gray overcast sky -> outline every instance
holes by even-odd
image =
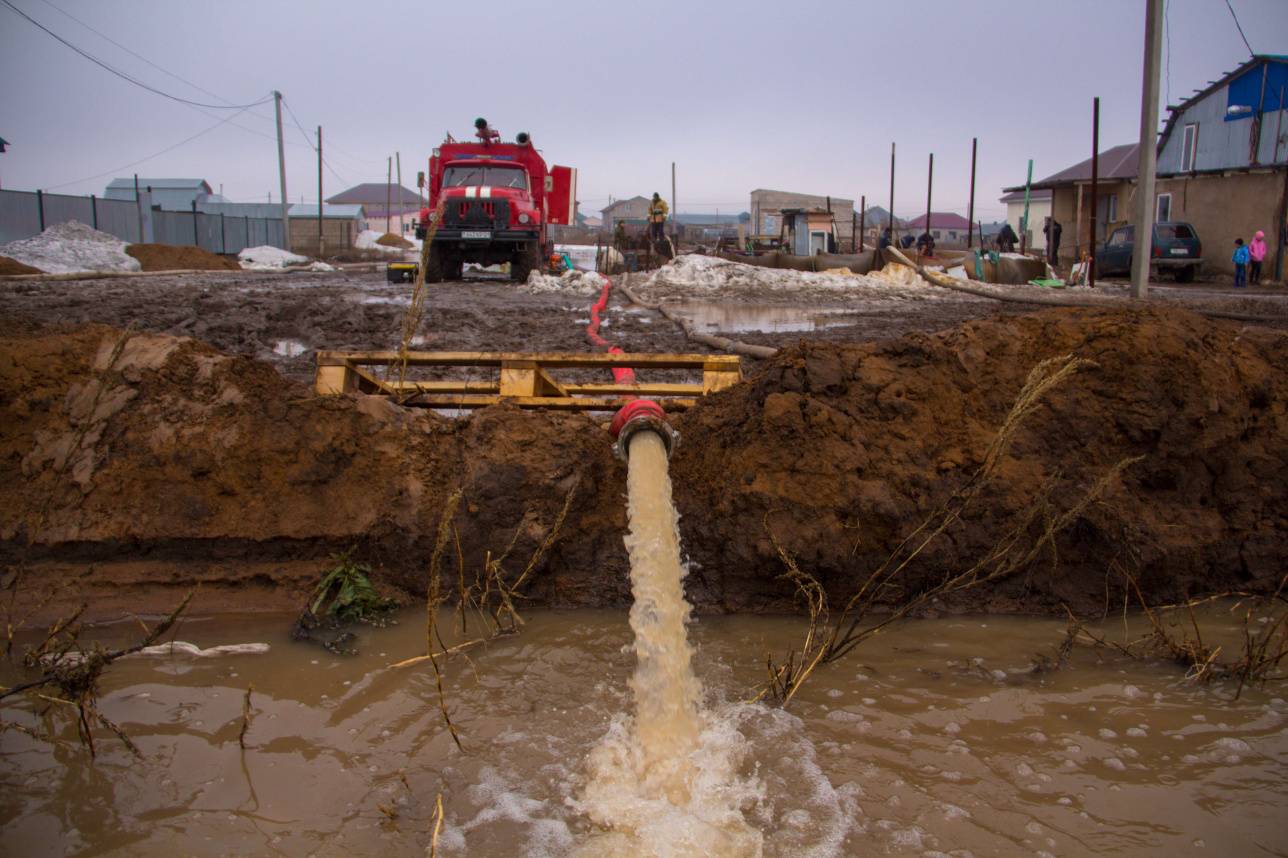
[[[527,129],[549,161],[578,167],[582,210],[591,214],[614,197],[670,191],[670,161],[677,161],[681,211],[745,211],[751,188],[768,187],[888,202],[889,143],[898,142],[896,209],[904,216],[924,209],[927,153],[935,152],[935,209],[966,210],[971,136],[979,137],[978,211],[985,220],[1001,215],[1000,188],[1023,181],[1027,158],[1035,159],[1035,178],[1054,172],[1090,155],[1091,98],[1102,97],[1102,149],[1137,138],[1144,0],[991,3],[938,0],[915,2],[552,2],[366,2],[117,0],[10,0],[70,42],[154,87],[200,101],[216,100],[167,72],[234,103],[250,103],[279,88],[309,134],[321,123],[331,171],[325,173],[325,196],[362,181],[385,181],[385,155],[401,150],[406,186],[447,130],[465,137],[475,116],[486,117],[508,137]],[[263,201],[277,186],[271,103],[135,167],[126,166],[209,128],[232,111],[197,110],[151,94],[100,69],[0,5],[0,133],[12,146],[0,159],[0,180],[5,188],[100,194],[112,175],[203,177],[237,201]],[[1175,103],[1248,57],[1225,0],[1169,0],[1164,96]],[[1231,0],[1255,52],[1288,54],[1288,0]],[[316,160],[288,118],[288,191],[292,200],[316,201]]]

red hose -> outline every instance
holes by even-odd
[[[599,330],[601,323],[601,313],[606,311],[612,286],[611,279],[600,275],[603,280],[603,287],[599,298],[592,306],[590,312],[591,320],[587,327],[587,337],[590,342],[597,347],[605,349],[609,354],[625,354],[624,350],[612,345],[599,334]],[[633,369],[629,367],[612,367],[611,371],[615,382],[621,384],[634,384],[635,380]]]

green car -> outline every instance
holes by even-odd
[[[1202,264],[1201,243],[1197,234],[1191,224],[1180,222],[1155,223],[1151,255],[1151,272],[1156,274],[1168,271],[1174,272],[1177,282],[1191,282]],[[1106,242],[1096,253],[1096,273],[1101,276],[1120,274],[1130,274],[1134,244],[1134,226],[1128,225],[1113,230]]]

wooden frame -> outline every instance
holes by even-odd
[[[652,398],[669,411],[691,408],[701,396],[732,386],[742,378],[737,355],[563,353],[453,352],[407,352],[406,367],[482,367],[498,369],[497,377],[490,380],[396,380],[393,370],[403,362],[398,351],[372,351],[358,352],[318,351],[315,391],[319,396],[358,393],[390,396],[409,406],[467,409],[485,407],[506,400],[525,408],[549,408],[565,410],[615,410],[631,398]],[[572,383],[556,381],[547,370],[562,368],[595,368],[610,370],[615,367],[701,370],[702,382],[649,382],[630,384],[612,382]],[[389,367],[389,378],[379,378],[370,368]]]

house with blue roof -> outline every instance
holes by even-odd
[[[151,192],[152,205],[168,211],[190,211],[193,203],[197,203],[199,208],[214,196],[211,186],[203,179],[195,178],[140,178],[136,181],[139,192]],[[103,197],[110,199],[135,201],[135,178],[115,178],[107,186]]]
[[[1206,271],[1233,273],[1231,257],[1236,237],[1249,242],[1257,230],[1263,231],[1268,248],[1263,277],[1283,280],[1285,247],[1285,202],[1288,198],[1288,119],[1285,102],[1288,98],[1288,55],[1256,55],[1178,104],[1167,106],[1168,117],[1159,139],[1156,178],[1155,214],[1158,221],[1185,221],[1193,225],[1202,242]]]

